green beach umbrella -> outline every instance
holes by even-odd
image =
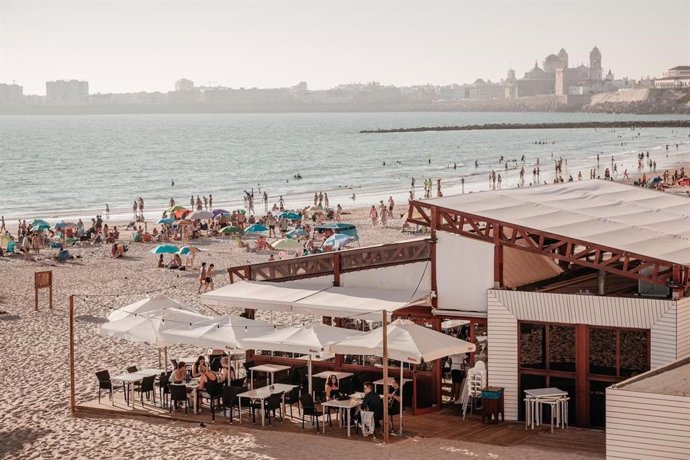
[[[277,250],[300,250],[303,248],[302,244],[298,241],[294,239],[287,238],[283,238],[270,245]]]
[[[225,234],[232,234],[241,233],[241,229],[239,227],[235,226],[226,226],[220,230],[220,233]]]
[[[150,252],[154,254],[172,254],[177,253],[179,249],[177,246],[168,244],[162,244],[164,245],[159,245],[152,249]]]

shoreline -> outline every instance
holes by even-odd
[[[646,121],[634,121],[590,122],[537,123],[495,123],[476,125],[421,127],[368,130],[361,130],[359,134],[375,134],[421,132],[436,131],[463,131],[486,130],[510,130],[543,129],[583,129],[592,128],[596,129],[603,128],[628,128],[632,129],[643,128],[686,128],[690,127],[690,120]]]

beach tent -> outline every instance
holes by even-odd
[[[347,235],[351,237],[355,240],[360,240],[357,231],[356,226],[352,224],[340,222],[332,222],[319,225],[314,229],[319,233],[323,233],[327,230],[331,230],[336,234],[342,234]]]
[[[470,343],[416,324],[408,320],[399,319],[392,322],[387,328],[387,354],[389,359],[393,359],[401,362],[400,371],[401,390],[403,379],[403,363],[420,364],[425,361],[432,361],[449,355],[466,353],[475,351],[475,345]],[[383,335],[381,329],[376,329],[366,333],[343,340],[331,345],[330,352],[338,354],[363,355],[371,355],[383,357]],[[400,407],[400,433],[402,436],[402,424],[403,402],[401,396]]]
[[[196,323],[210,319],[209,317],[187,310],[165,307],[160,309],[127,315],[126,317],[102,324],[99,329],[99,334],[108,337],[115,337],[138,343],[146,343],[160,347],[165,347],[174,343],[165,342],[159,334],[163,331],[185,325],[191,327]]]
[[[346,234],[334,234],[328,238],[324,241],[323,246],[327,246],[336,249],[343,247],[352,242],[356,239]]]
[[[194,313],[199,313],[199,311],[192,307],[176,301],[163,294],[156,294],[155,296],[147,298],[112,311],[107,317],[108,321],[113,321],[125,318],[135,314],[137,314],[157,310],[164,308],[175,308],[175,309],[188,311]]]
[[[325,325],[320,323],[311,323],[306,325],[283,327],[259,336],[248,338],[241,341],[244,348],[271,351],[308,354],[308,371],[309,393],[312,394],[312,355],[322,354],[332,344],[364,333],[359,331]]]

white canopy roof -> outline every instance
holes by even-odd
[[[243,347],[240,342],[244,339],[273,331],[274,327],[266,321],[254,320],[236,316],[225,315],[217,318],[213,318],[195,323],[190,327],[186,325],[177,325],[173,328],[160,332],[160,338],[167,343],[185,344],[211,348],[231,348],[235,349]]]
[[[387,346],[389,359],[415,364],[420,364],[424,361],[432,361],[448,355],[471,352],[475,351],[475,345],[453,337],[416,324],[408,320],[398,319],[390,324],[387,329]],[[331,345],[331,352],[339,354],[383,356],[383,338],[382,329],[379,328],[358,336],[352,337]]]
[[[163,308],[175,308],[179,310],[184,310],[196,313],[200,313],[196,309],[190,306],[183,304],[172,299],[163,294],[158,294],[152,297],[148,297],[142,300],[129,305],[125,306],[113,311],[108,315],[108,319],[112,321],[128,317],[129,316],[134,313],[141,313],[149,311],[159,310]]]
[[[374,289],[347,287],[328,287],[314,285],[250,281],[244,281],[222,287],[201,296],[202,300],[212,304],[249,308],[288,311],[305,314],[340,317],[353,317],[376,320],[380,317],[379,313],[384,309],[390,312],[403,308],[429,295],[429,291],[421,289],[397,290]]]
[[[163,308],[158,310],[132,314],[117,320],[102,324],[99,329],[99,335],[121,338],[133,342],[142,342],[161,347],[174,344],[174,342],[167,342],[160,337],[160,332],[181,326],[185,324],[190,325],[210,318],[201,314],[175,308]]]
[[[429,204],[558,235],[682,265],[690,265],[690,199],[657,191],[604,180],[590,180],[567,183],[451,196],[427,200]]]

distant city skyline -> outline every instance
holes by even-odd
[[[428,84],[441,85],[472,82],[476,78],[500,80],[511,67],[520,77],[546,56],[564,47],[569,53],[571,66],[586,63],[593,44],[603,51],[603,71],[613,69],[617,76],[641,77],[659,75],[672,66],[690,64],[690,2],[686,0],[648,1],[492,1],[479,4],[459,1],[408,2],[404,1],[357,2],[278,1],[230,2],[70,0],[59,2],[35,0],[3,0],[0,4],[0,82],[21,84],[25,94],[45,95],[45,81],[77,79],[89,81],[91,94],[148,91],[172,91],[175,80],[187,78],[202,86],[277,88],[308,82],[310,89],[327,89],[344,83],[377,81],[384,85],[407,86]]]

